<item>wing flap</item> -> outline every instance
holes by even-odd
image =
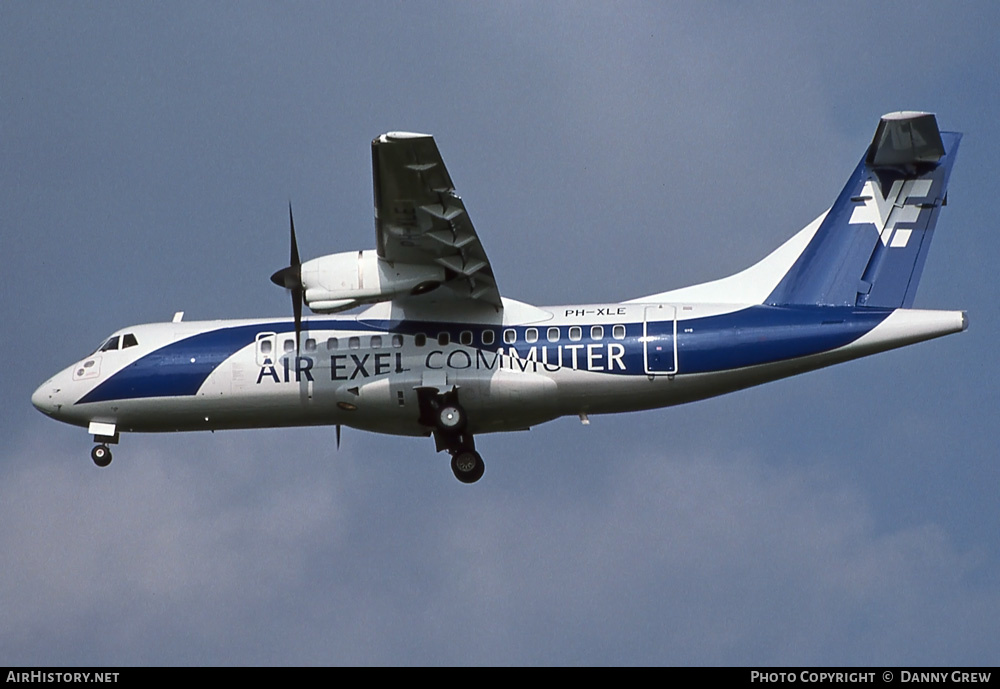
[[[429,135],[397,132],[380,135],[372,143],[375,219],[378,255],[386,261],[420,265],[442,265],[449,271],[444,293],[456,298],[484,301],[500,309],[502,304],[491,266],[462,200],[458,195],[433,137]]]

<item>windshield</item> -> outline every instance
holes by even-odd
[[[136,336],[132,333],[128,333],[120,336],[116,335],[112,336],[101,343],[94,353],[111,351],[112,350],[124,349],[139,345]]]

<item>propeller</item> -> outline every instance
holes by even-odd
[[[290,265],[274,273],[270,278],[273,283],[289,290],[291,295],[295,325],[295,335],[296,352],[298,356],[300,343],[303,291],[301,268],[301,262],[297,245],[291,202],[289,203],[290,239]]]

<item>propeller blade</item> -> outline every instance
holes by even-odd
[[[290,251],[290,266],[300,266],[301,264],[297,245],[291,201],[289,204],[290,234],[291,253]]]
[[[301,277],[301,262],[298,249],[291,203],[289,200],[290,244],[290,267],[294,267],[296,270],[297,285],[291,291],[295,324],[295,333],[296,355],[298,356],[300,348],[303,293]]]
[[[340,449],[341,439],[341,425],[337,423],[336,428],[336,445],[338,451]]]
[[[301,262],[297,244],[291,202],[289,203],[290,243],[290,261],[289,266],[274,273],[270,278],[273,283],[289,290],[291,295],[295,327],[295,335],[296,353],[298,357],[302,327],[302,315],[303,293]]]
[[[301,278],[301,262],[299,254],[294,226],[291,203],[289,203],[290,237],[290,259],[289,266],[280,270],[275,272],[271,277],[271,281],[275,284],[290,290],[301,289],[302,285]]]
[[[302,287],[291,289],[291,294],[293,305],[293,311],[295,326],[295,332],[296,354],[298,357],[301,337],[302,323]]]

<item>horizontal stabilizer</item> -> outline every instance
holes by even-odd
[[[892,167],[901,167],[922,163],[937,163],[945,153],[944,147],[934,114],[918,112],[897,112],[884,115],[881,119],[866,158],[867,165],[873,168]]]

